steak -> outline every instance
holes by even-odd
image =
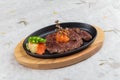
[[[87,31],[82,30],[79,28],[72,28],[72,30],[73,30],[81,36],[83,40],[88,41],[93,38],[92,37]]]
[[[61,43],[56,41],[56,34],[57,32],[49,34],[46,36],[46,41],[47,39],[46,44],[47,50],[51,53],[61,53],[61,54],[68,51],[75,49],[79,47],[83,44],[83,40],[88,41],[93,37],[89,34],[89,33],[85,31],[80,29],[81,28],[68,28],[69,34],[68,32],[68,37],[71,39],[69,41],[64,43],[65,42]]]

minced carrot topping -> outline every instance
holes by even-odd
[[[58,32],[56,34],[56,41],[59,42],[68,42],[69,40],[68,33],[69,33],[67,29],[63,29],[60,25],[58,19],[57,21],[55,21],[57,29],[58,27]]]
[[[35,52],[42,55],[44,52],[45,54],[46,46],[44,43],[39,43],[37,48],[37,52]]]
[[[59,42],[68,42],[69,40],[69,36],[68,38],[67,33],[60,31],[56,33],[56,41]]]

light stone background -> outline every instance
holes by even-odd
[[[120,0],[0,0],[0,80],[120,80]],[[84,61],[74,65],[67,67],[58,69],[48,70],[36,70],[24,67],[22,65],[18,64],[14,57],[14,49],[18,43],[19,42],[24,38],[33,32],[41,28],[49,25],[55,23],[53,22],[58,19],[62,22],[81,22],[88,23],[93,25],[97,25],[105,31],[105,40],[102,49],[93,56],[90,58]]]

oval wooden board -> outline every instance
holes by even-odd
[[[16,46],[14,53],[16,60],[21,64],[27,67],[35,69],[52,69],[59,68],[71,65],[79,62],[84,60],[88,58],[94,54],[101,48],[104,41],[104,34],[103,30],[98,27],[94,27],[97,29],[97,36],[95,40],[89,47],[84,50],[83,50],[80,52],[73,55],[68,56],[59,58],[49,59],[45,59],[37,58],[27,55],[27,54],[23,48],[22,46],[23,40]]]

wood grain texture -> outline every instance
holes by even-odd
[[[101,48],[104,41],[104,34],[103,30],[98,27],[94,27],[97,29],[97,36],[95,40],[89,47],[84,50],[83,50],[78,53],[68,56],[59,58],[49,59],[35,58],[26,54],[26,53],[22,46],[23,40],[16,46],[14,53],[15,57],[18,62],[24,66],[35,69],[52,69],[59,68],[71,65],[77,63],[86,59],[92,56],[93,55]]]

